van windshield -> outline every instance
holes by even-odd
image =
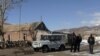
[[[42,34],[41,39],[42,40],[49,40],[49,37],[47,36],[43,36]]]

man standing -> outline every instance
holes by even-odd
[[[75,49],[75,40],[76,36],[75,33],[72,33],[72,36],[70,41],[71,43],[71,47],[70,51],[73,52],[74,49],[75,51],[74,47]]]
[[[82,40],[82,38],[80,34],[76,37],[76,39],[75,43],[76,47],[75,52],[77,50],[79,53],[80,49],[80,44]]]
[[[93,53],[93,47],[95,43],[95,39],[92,35],[92,33],[88,39],[89,46],[89,50],[92,55]]]

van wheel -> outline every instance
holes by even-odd
[[[61,51],[65,50],[65,46],[63,45],[62,44],[59,48],[60,52]]]
[[[42,48],[42,52],[45,53],[49,51],[49,50],[48,46],[43,46]]]

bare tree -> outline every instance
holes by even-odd
[[[4,28],[3,30],[3,25],[6,19],[6,13],[7,11],[12,9],[13,8],[17,6],[15,5],[18,5],[22,3],[24,1],[22,0],[0,0],[0,18],[1,16],[0,20],[1,18],[0,30],[0,34],[2,37],[1,38],[3,42],[5,42],[4,35],[4,30],[3,32]],[[3,46],[4,48],[4,43]]]

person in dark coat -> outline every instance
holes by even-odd
[[[92,55],[93,53],[93,49],[95,42],[95,38],[91,35],[93,34],[91,34],[88,39],[89,46],[89,50]]]
[[[75,41],[76,36],[75,33],[73,33],[70,41],[71,43],[70,42],[71,46],[71,47],[70,51],[73,52],[74,51]]]
[[[74,52],[78,51],[79,53],[80,49],[80,44],[82,40],[82,38],[80,34],[77,36],[76,35],[75,45]]]

